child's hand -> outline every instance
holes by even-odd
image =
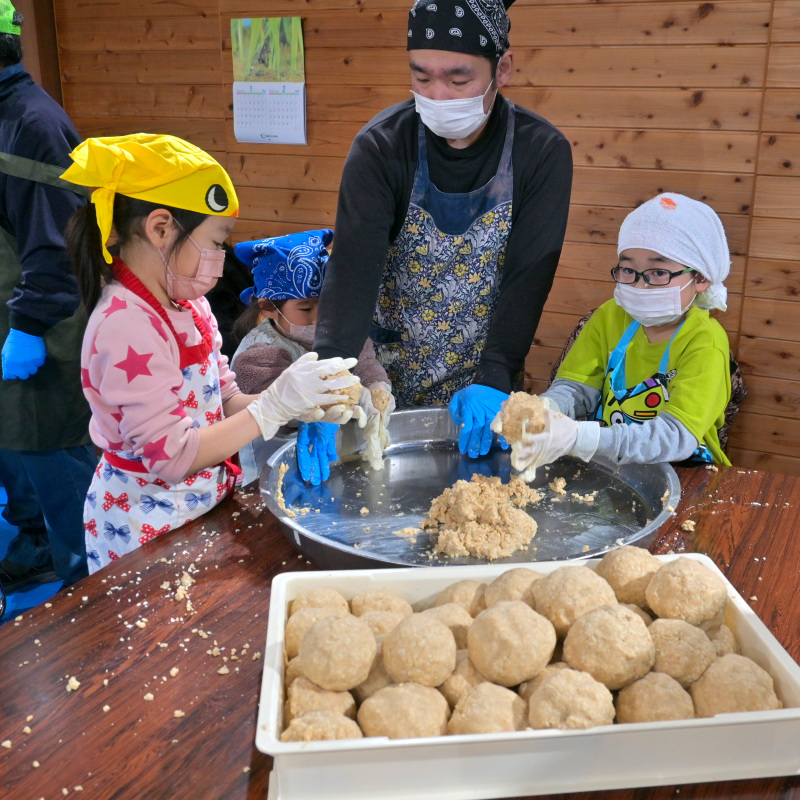
[[[330,393],[352,386],[358,380],[355,376],[347,375],[326,380],[326,377],[347,370],[356,364],[356,359],[335,358],[318,361],[317,354],[312,352],[304,355],[290,366],[264,391],[247,408],[258,424],[265,439],[273,437],[280,426],[295,418],[310,423],[321,419],[326,415],[320,406],[334,404],[331,412],[346,400],[345,396]]]

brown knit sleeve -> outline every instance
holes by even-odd
[[[383,367],[379,362],[376,355],[372,341],[368,337],[358,359],[358,362],[353,369],[353,373],[360,379],[362,386],[367,387],[376,382],[380,381],[390,384],[388,377]]]
[[[240,389],[247,394],[256,394],[268,388],[275,379],[292,364],[291,355],[285,350],[275,346],[259,343],[251,346],[235,357],[233,364],[233,369],[236,374],[236,381]]]

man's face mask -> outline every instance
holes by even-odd
[[[415,99],[416,109],[424,125],[436,135],[449,140],[466,138],[480,127],[489,118],[496,96],[496,92],[488,111],[484,113],[484,98],[493,88],[494,80],[493,78],[486,90],[481,96],[448,100],[433,100],[411,91]]]

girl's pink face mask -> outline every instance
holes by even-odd
[[[167,293],[171,300],[192,300],[200,298],[209,292],[216,284],[224,271],[225,251],[200,247],[194,239],[189,234],[188,239],[200,253],[199,261],[194,275],[190,277],[176,274],[169,265],[168,261],[160,249],[159,252],[166,267]]]

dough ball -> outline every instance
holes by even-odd
[[[351,601],[352,614],[359,617],[369,612],[382,611],[396,612],[409,617],[413,612],[410,604],[404,599],[398,596],[379,591],[371,591],[355,595]]]
[[[383,661],[382,650],[382,644],[384,637],[380,637],[377,641],[377,652],[371,669],[367,679],[352,690],[352,693],[360,706],[366,699],[374,694],[381,689],[394,683],[386,671]]]
[[[473,618],[486,608],[484,596],[486,584],[468,578],[451,585],[442,591],[437,598],[434,605],[439,606],[451,603],[455,603],[463,607]]]
[[[474,687],[458,702],[448,724],[448,735],[491,733],[526,730],[527,726],[527,708],[525,702],[512,691],[488,682],[483,682]]]
[[[291,616],[286,623],[284,645],[288,659],[292,659],[298,655],[301,642],[308,630],[319,620],[331,616],[343,616],[349,612],[341,610],[341,608],[327,607],[314,607],[302,608]]]
[[[616,699],[616,714],[618,723],[653,722],[694,718],[694,708],[691,696],[675,679],[663,672],[651,672],[621,690]]]
[[[473,619],[464,607],[455,603],[447,603],[433,607],[421,613],[436,619],[445,625],[450,629],[454,636],[458,650],[467,648],[467,632],[473,621]]]
[[[379,386],[373,386],[370,390],[372,403],[375,409],[380,412],[384,411],[388,406],[391,398],[391,394]]]
[[[530,696],[528,718],[530,726],[535,729],[586,729],[601,725],[611,725],[615,714],[612,693],[601,683],[585,672],[569,669],[563,669],[554,673],[544,680]]]
[[[306,678],[301,676],[295,679],[287,690],[287,699],[284,712],[284,722],[287,723],[311,711],[318,711],[327,709],[351,718],[355,718],[356,705],[352,695],[346,691],[327,691],[314,684]]]
[[[647,627],[640,617],[628,609],[618,604],[598,607],[578,618],[567,633],[563,648],[564,660],[575,669],[586,671],[608,688],[614,690],[621,688],[646,674],[653,665],[655,658],[655,648]]]
[[[681,620],[669,619],[656,619],[648,629],[655,648],[655,661],[652,668],[656,672],[668,674],[686,688],[699,678],[716,657],[715,648],[704,631]]]
[[[303,676],[302,670],[299,662],[299,658],[295,657],[290,660],[285,668],[284,683],[285,690],[298,678]]]
[[[643,620],[648,627],[652,624],[653,618],[642,608],[634,604],[626,603],[621,603],[624,607],[629,609]]]
[[[329,608],[338,609],[344,614],[350,613],[348,602],[340,592],[326,587],[318,587],[302,593],[290,603],[289,617],[291,617],[301,609],[313,607],[318,608]]]
[[[471,689],[481,683],[486,682],[486,678],[478,672],[471,660],[467,649],[458,649],[456,656],[456,666],[451,675],[438,688],[447,700],[450,707],[454,708],[462,697],[466,695]]]
[[[405,617],[406,615],[393,611],[370,611],[358,617],[368,625],[373,634],[377,637],[385,635],[395,628]]]
[[[617,602],[613,589],[607,582],[586,566],[569,565],[558,568],[532,585],[535,609],[551,621],[559,637],[565,636],[570,627],[580,616],[597,607]]]
[[[706,632],[715,630],[724,624],[727,601],[727,597],[725,602],[716,614],[712,617],[699,623],[697,626]]]
[[[363,387],[358,379],[354,384],[346,388],[342,389],[331,390],[330,394],[345,396],[345,400],[336,404],[351,407],[359,402]],[[323,380],[327,380],[352,375],[348,370],[344,370],[335,374],[323,377]],[[333,404],[319,406],[324,410],[331,408]]]
[[[737,654],[728,654],[712,663],[702,676],[690,687],[697,717],[709,717],[723,713],[780,709],[783,705],[775,693],[772,677],[752,660]]]
[[[544,430],[545,426],[544,409],[543,403],[540,397],[523,392],[512,392],[501,405],[499,415],[492,424],[492,429],[496,432],[502,434],[508,443],[522,441],[523,431],[529,433],[538,433]]]
[[[533,692],[550,676],[556,672],[563,669],[570,669],[569,665],[565,662],[561,661],[554,661],[546,666],[536,677],[519,685],[517,692],[524,701],[528,702]]]
[[[321,710],[307,713],[293,720],[281,736],[281,742],[292,742],[325,741],[329,740],[362,738],[363,734],[357,724],[351,719],[332,710]]]
[[[431,687],[438,686],[450,676],[456,664],[456,644],[453,635],[448,627],[429,615],[417,614],[406,618],[392,631],[386,635],[383,644],[383,660],[387,672],[396,683],[412,682]]]
[[[514,568],[503,573],[499,576],[486,587],[484,597],[485,605],[489,607],[499,602],[515,600],[520,600],[532,606],[534,602],[531,592],[532,583],[543,578],[543,575],[528,568]]]
[[[646,605],[645,591],[652,576],[661,566],[661,562],[646,550],[639,547],[626,545],[606,553],[596,567],[596,573],[608,582],[620,603],[630,603],[641,608]]]
[[[716,655],[719,658],[730,653],[740,653],[740,648],[733,632],[727,625],[723,624],[718,627],[710,630],[707,634],[715,649]]]
[[[476,668],[490,681],[507,687],[514,686],[539,674],[551,659],[556,642],[555,630],[549,621],[521,601],[507,601],[498,603],[479,614],[470,627],[467,636],[469,655]]]
[[[680,619],[695,625],[711,620],[724,611],[727,597],[726,585],[722,578],[697,561],[684,557],[663,564],[652,577],[646,591],[647,604],[658,617]]]
[[[358,723],[366,736],[383,736],[393,739],[436,736],[440,736],[446,733],[450,711],[447,702],[441,693],[432,688],[413,683],[406,683],[387,687],[375,693],[362,704],[358,712]]]
[[[299,651],[300,665],[305,676],[315,684],[331,691],[343,691],[351,689],[365,681],[369,674],[377,651],[376,640],[368,625],[359,618],[349,615],[341,617],[327,617],[315,623],[303,638]]]

